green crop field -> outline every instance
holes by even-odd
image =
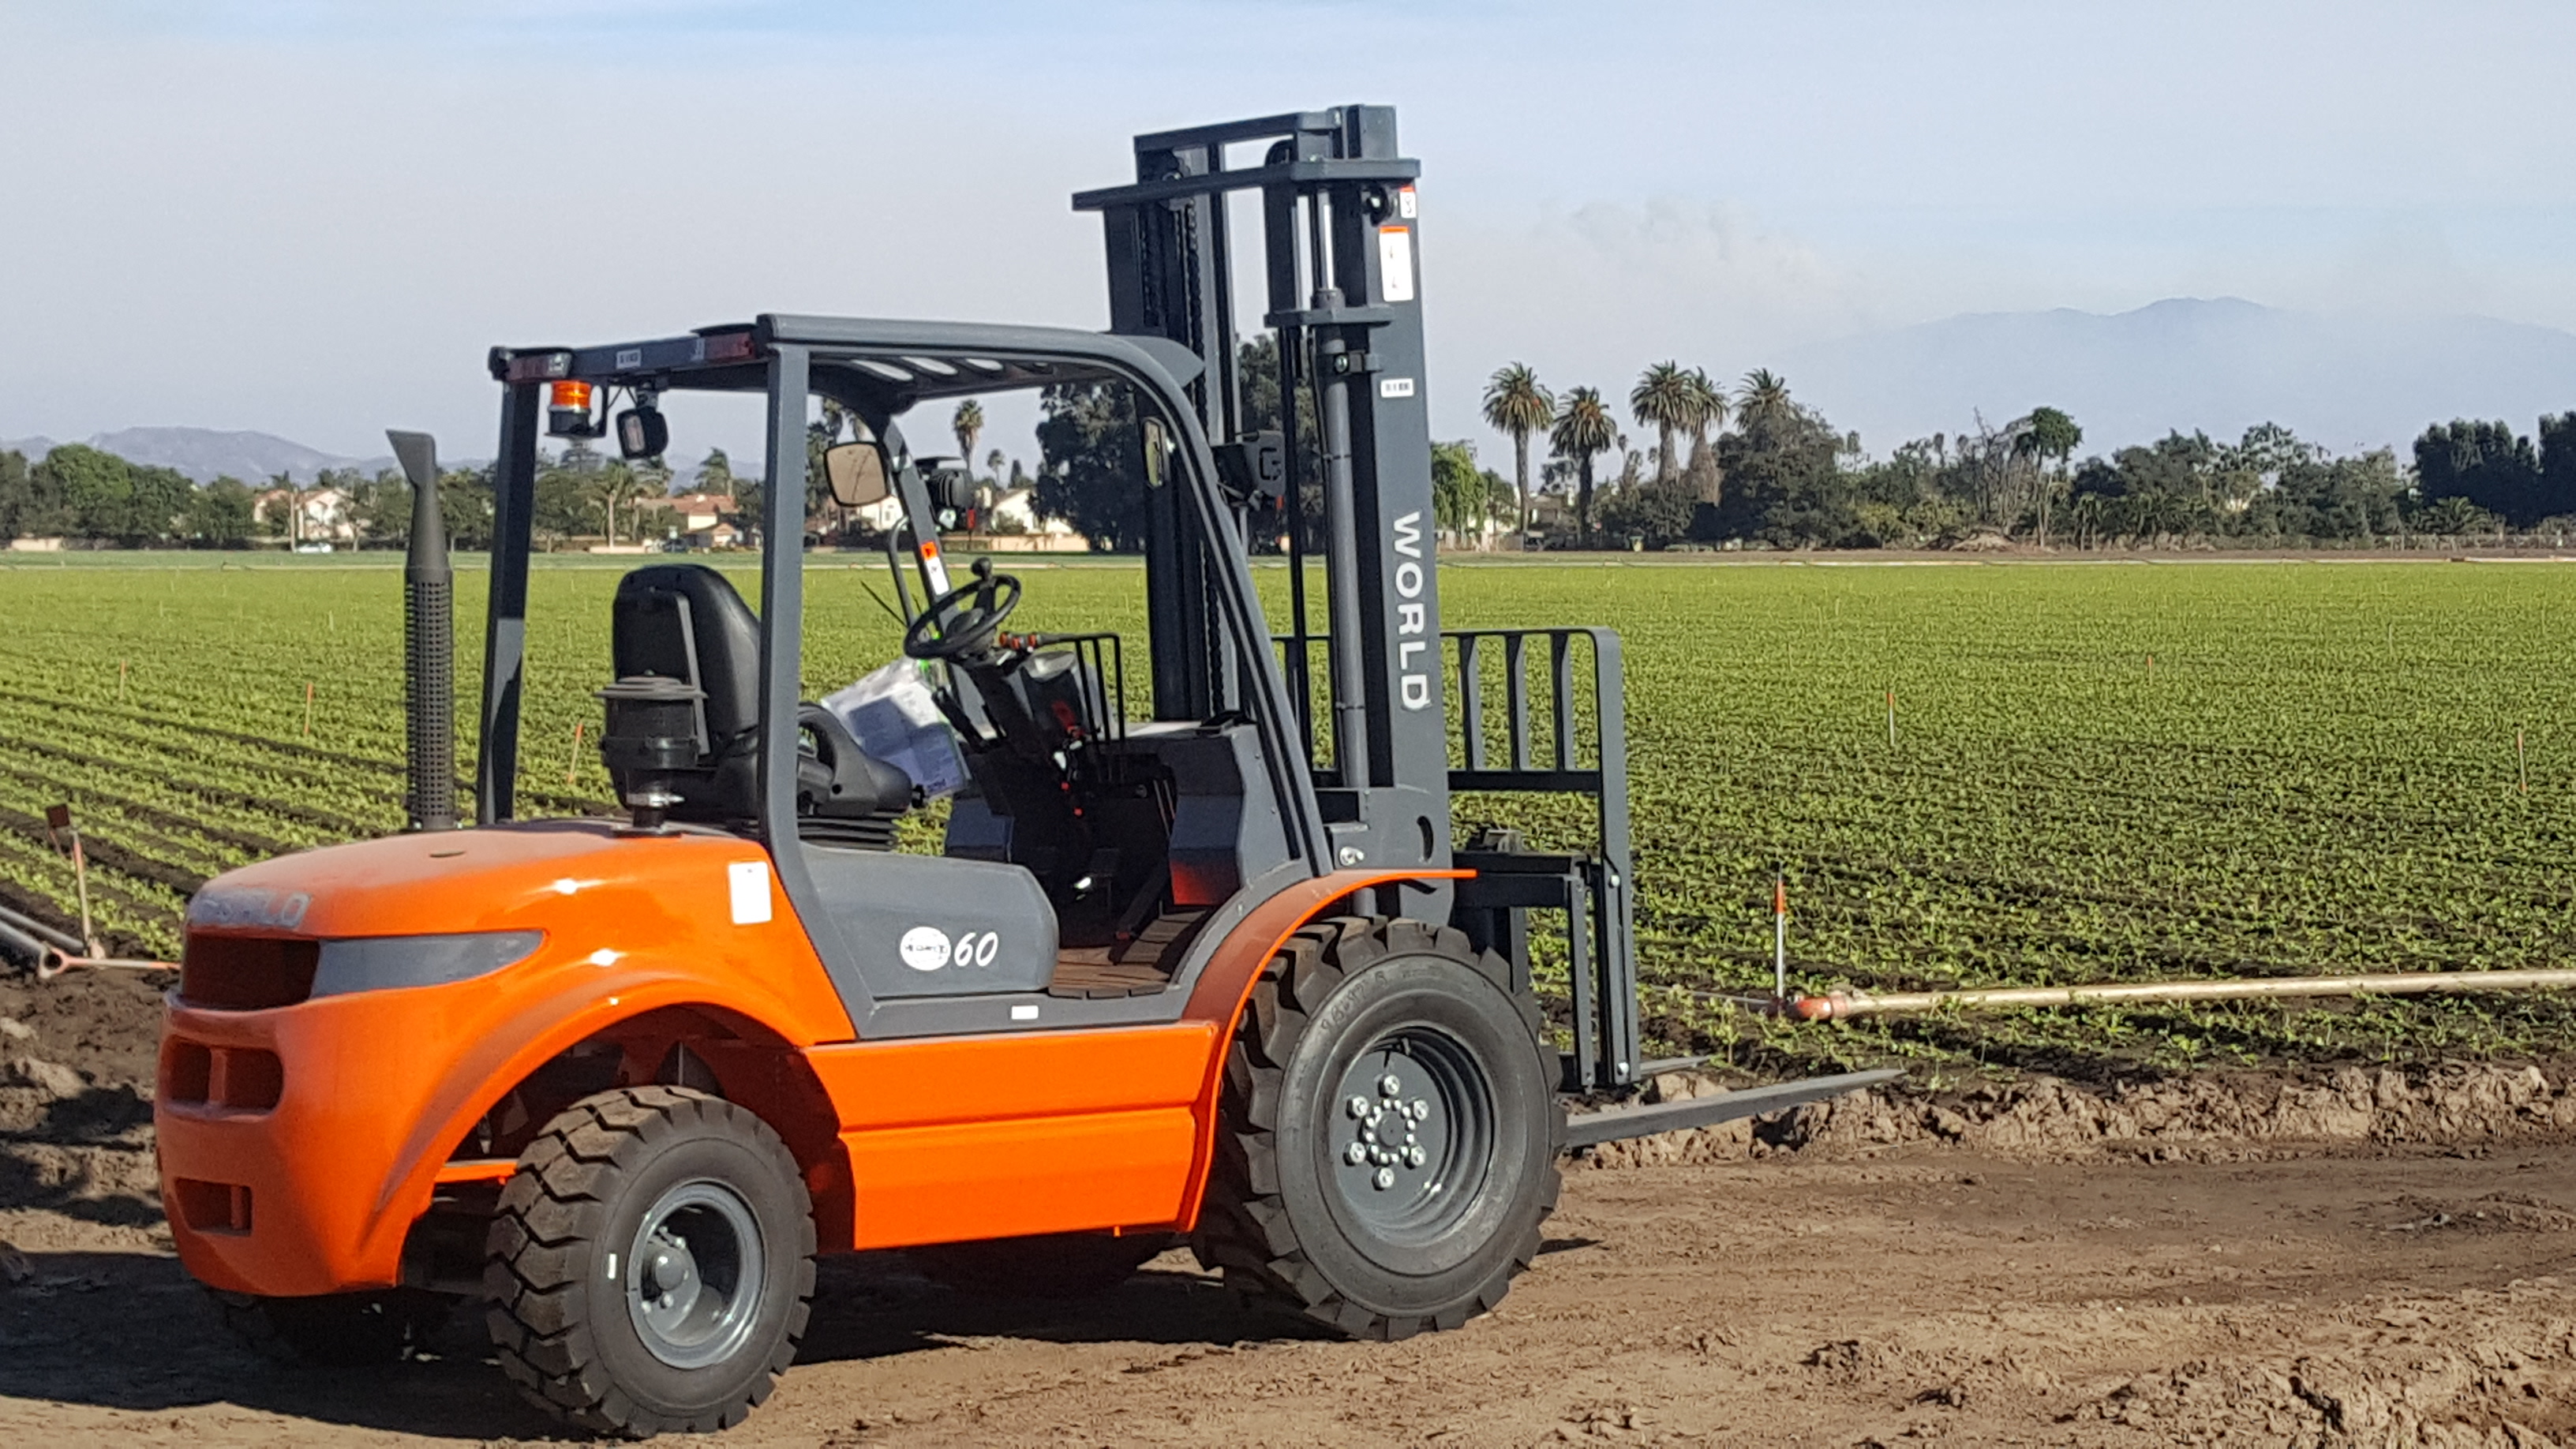
[[[1448,626],[1604,623],[1625,635],[1642,955],[1666,1047],[1713,1050],[1751,1069],[1896,1058],[1949,1069],[2155,1070],[2296,1058],[2401,1059],[2562,1052],[2576,1046],[2576,1003],[2542,997],[2041,1011],[1814,1026],[1736,1016],[1701,993],[1768,985],[1772,874],[1790,878],[1796,982],[1881,988],[2576,964],[2576,706],[2564,654],[2576,631],[2576,571],[2562,566],[2326,563],[1903,567],[1478,562],[1441,573]],[[260,568],[200,559],[0,568],[0,896],[69,903],[69,866],[43,842],[42,806],[69,798],[94,844],[94,897],[103,924],[135,949],[172,952],[184,894],[205,875],[273,852],[396,827],[401,744],[399,569],[270,559]],[[596,719],[616,569],[568,564],[535,574],[524,783],[539,810],[597,807],[608,782],[574,725]],[[856,558],[813,567],[807,693],[822,693],[892,655],[896,629],[862,585],[884,586],[882,564]],[[1142,630],[1141,574],[1113,564],[1027,569],[1029,625]],[[1466,799],[1459,813],[1559,836],[1570,821],[1529,800]],[[470,716],[480,636],[480,573],[460,574],[460,689]]]

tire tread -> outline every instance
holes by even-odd
[[[531,1402],[573,1426],[601,1434],[639,1438],[672,1431],[709,1432],[736,1424],[768,1396],[776,1376],[792,1364],[808,1323],[815,1240],[809,1197],[794,1160],[773,1130],[745,1108],[701,1093],[657,1084],[614,1089],[582,1100],[555,1117],[521,1155],[522,1168],[505,1184],[487,1241],[487,1324],[501,1369]],[[708,1123],[769,1153],[792,1188],[798,1239],[790,1245],[801,1266],[784,1334],[768,1365],[736,1399],[682,1420],[646,1411],[611,1380],[579,1305],[586,1248],[605,1232],[614,1185],[657,1145],[687,1126]]]
[[[1225,1062],[1219,1140],[1192,1245],[1203,1265],[1222,1272],[1228,1285],[1357,1338],[1395,1341],[1429,1326],[1455,1328],[1474,1315],[1463,1306],[1432,1318],[1380,1314],[1341,1295],[1305,1256],[1283,1197],[1276,1143],[1288,1065],[1313,1013],[1346,981],[1386,958],[1437,954],[1460,960],[1508,992],[1509,967],[1497,953],[1474,951],[1464,931],[1412,921],[1340,916],[1312,923],[1293,934],[1260,975]],[[1536,1219],[1503,1267],[1472,1296],[1478,1313],[1501,1302],[1512,1278],[1533,1262],[1541,1241],[1539,1226],[1557,1205],[1565,1130],[1563,1110],[1551,1107],[1551,1154],[1539,1171]],[[1552,1084],[1556,1070],[1538,1003],[1524,995],[1513,996]]]

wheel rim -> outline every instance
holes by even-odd
[[[1333,1124],[1322,1139],[1336,1193],[1349,1216],[1382,1242],[1407,1245],[1436,1241],[1471,1211],[1479,1197],[1492,1163],[1495,1139],[1493,1095],[1481,1060],[1458,1038],[1428,1025],[1412,1024],[1385,1033],[1344,1070],[1333,1106]]]
[[[749,1337],[757,1317],[764,1276],[763,1242],[751,1211],[738,1195],[720,1183],[699,1179],[672,1187],[643,1215],[629,1252],[624,1281],[629,1317],[644,1346],[661,1362],[684,1369],[705,1367],[729,1359]]]

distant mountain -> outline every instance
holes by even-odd
[[[2306,313],[2224,299],[2171,299],[2113,316],[2070,310],[1969,315],[1810,346],[1785,355],[1777,365],[1795,394],[1882,455],[1906,440],[1973,429],[1976,413],[1998,425],[2045,403],[2067,410],[2085,430],[2084,454],[2152,440],[2175,428],[2231,441],[2252,424],[2271,420],[2338,451],[2381,446],[2403,449],[2429,423],[2458,417],[2503,419],[2529,433],[2541,413],[2576,410],[2576,332],[2469,316],[2417,318]]]
[[[398,465],[390,454],[362,459],[326,453],[281,437],[254,431],[225,431],[186,427],[134,427],[92,436],[80,441],[138,464],[173,468],[201,484],[226,475],[257,485],[283,471],[299,482],[310,482],[321,470],[355,468],[369,475]],[[0,440],[0,451],[17,450],[36,461],[58,444],[55,440],[39,436],[17,440]],[[478,460],[449,460],[449,466],[469,466]]]
[[[201,483],[225,474],[255,484],[283,471],[299,481],[308,481],[322,469],[356,467],[370,473],[394,465],[393,458],[355,459],[325,453],[270,434],[248,431],[224,431],[179,427],[136,427],[98,435],[87,440],[90,445],[118,455],[134,463],[174,468]]]
[[[273,435],[250,431],[223,431],[185,427],[136,427],[98,434],[80,441],[138,464],[173,468],[202,484],[225,474],[255,485],[283,471],[299,481],[310,481],[321,469],[355,467],[370,473],[396,464],[392,456],[359,460],[330,454]],[[36,461],[58,444],[42,436],[19,440],[0,440],[0,450],[17,450]]]

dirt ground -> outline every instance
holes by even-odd
[[[1880,1096],[1769,1123],[1657,1140],[1576,1165],[1541,1259],[1498,1312],[1460,1332],[1383,1346],[1334,1342],[1240,1307],[1180,1253],[1165,1257],[1117,1293],[1082,1305],[968,1299],[924,1281],[893,1254],[827,1262],[802,1359],[735,1444],[1787,1444],[2576,1444],[2576,1097],[2555,1065],[2144,1084],[2104,1095],[2040,1079],[1936,1100]],[[235,1347],[170,1256],[154,1203],[137,1026],[152,1009],[149,983],[103,980],[50,989],[0,981],[0,1302],[0,1434],[27,1444],[503,1444],[548,1436],[483,1358],[478,1325],[461,1317],[423,1360],[378,1371],[322,1373],[276,1368]]]

